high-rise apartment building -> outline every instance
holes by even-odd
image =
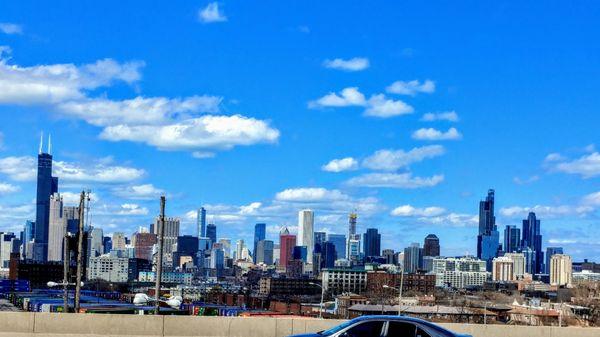
[[[550,284],[558,286],[569,286],[572,282],[572,260],[570,256],[562,254],[556,254],[551,257],[550,262]]]
[[[507,253],[503,256],[513,261],[513,270],[515,278],[516,279],[518,280],[523,278],[526,271],[526,259],[524,254],[522,253]]]
[[[435,257],[440,256],[440,247],[439,238],[434,234],[430,234],[425,237],[424,241],[423,252],[423,256],[428,256]]]
[[[37,166],[37,183],[36,206],[36,217],[34,234],[35,242],[33,249],[34,254],[33,259],[42,262],[47,261],[48,249],[49,226],[50,198],[54,193],[58,192],[58,178],[52,176],[52,159],[50,137],[48,143],[47,152],[43,152],[43,145],[41,140],[40,143]]]
[[[163,252],[165,255],[173,253],[173,244],[177,243],[177,239],[180,234],[180,219],[171,217],[165,217],[164,221],[163,236],[164,234],[163,247]],[[153,227],[153,233],[158,235],[158,223],[160,219],[159,217],[156,217]]]
[[[306,259],[307,263],[311,263],[313,259],[314,243],[314,211],[306,209],[300,211],[298,215],[298,231],[297,244],[300,246],[305,246],[307,254]]]
[[[147,260],[152,262],[152,253],[153,247],[157,242],[157,235],[153,233],[147,233],[138,232],[133,235],[132,239],[132,243],[134,247],[135,254],[135,258]]]
[[[257,255],[258,242],[266,239],[266,224],[264,223],[256,223],[254,229],[254,235],[253,256],[253,261],[256,265],[257,261]]]
[[[546,250],[546,255],[545,262],[546,260],[545,268],[545,272],[546,274],[550,274],[550,261],[552,256],[558,254],[564,254],[563,248],[561,247],[547,247]]]
[[[486,261],[487,269],[491,270],[493,258],[497,256],[499,245],[499,234],[496,226],[494,209],[495,191],[490,189],[485,200],[480,201],[479,212],[479,232],[477,238],[477,257]]]
[[[124,233],[120,232],[114,232],[112,235],[112,250],[118,250],[122,251],[126,250],[127,243],[126,242],[126,237]]]
[[[492,280],[494,281],[507,282],[516,280],[514,270],[514,262],[510,257],[502,256],[504,257],[493,258]]]
[[[409,273],[414,273],[418,271],[422,267],[423,253],[423,249],[419,247],[419,243],[412,243],[410,246],[404,249],[404,272]]]

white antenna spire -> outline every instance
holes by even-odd
[[[43,144],[43,132],[42,130],[40,137],[39,153],[40,154],[42,154]]]
[[[48,139],[48,154],[51,154],[52,147],[51,138],[51,134],[49,134]]]

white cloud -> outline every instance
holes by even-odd
[[[419,221],[435,225],[447,226],[460,227],[467,227],[476,226],[479,220],[477,215],[464,214],[458,213],[450,213],[443,215],[439,216],[427,217],[422,217],[418,219]]]
[[[349,196],[345,194],[338,190],[330,190],[323,188],[292,188],[277,193],[275,199],[281,201],[309,202],[333,201],[338,200],[348,200]]]
[[[342,70],[347,71],[360,71],[369,68],[369,60],[366,58],[360,57],[357,57],[346,60],[339,58],[324,61],[323,65],[327,68]]]
[[[262,205],[262,203],[260,202],[252,202],[251,204],[245,205],[240,206],[240,210],[239,213],[243,215],[250,215],[254,214],[259,210]]]
[[[116,141],[130,141],[143,143],[165,150],[191,150],[197,158],[203,153],[210,153],[217,149],[226,150],[238,145],[252,145],[258,143],[275,143],[279,136],[279,131],[270,127],[268,122],[240,115],[200,115],[204,113],[218,113],[223,98],[218,96],[198,95],[181,98],[155,97],[145,97],[139,96],[131,99],[115,100],[104,97],[90,97],[91,90],[111,85],[118,80],[130,84],[141,80],[140,68],[145,64],[137,61],[125,63],[119,63],[111,59],[100,60],[94,63],[78,66],[71,64],[38,65],[29,67],[8,64],[7,59],[0,59],[0,104],[47,105],[53,113],[67,117],[81,119],[92,125],[103,128],[100,134],[101,139]]]
[[[412,113],[414,110],[411,106],[399,100],[388,99],[382,94],[373,95],[367,100],[364,94],[360,92],[357,87],[346,87],[339,94],[332,92],[318,99],[308,103],[308,108],[339,107],[365,107],[364,115],[373,117],[386,118]]]
[[[142,78],[139,69],[145,64],[138,61],[119,63],[111,59],[100,60],[92,64],[88,64],[78,67],[72,64],[39,65],[28,67],[8,64],[6,59],[0,59],[0,103],[25,105],[38,104],[54,104],[68,100],[84,98],[86,90],[90,90],[109,85],[116,81],[122,81],[126,83],[133,83]]]
[[[277,141],[279,136],[279,131],[270,127],[267,122],[239,115],[227,116],[219,116],[207,115],[201,117],[184,120],[176,123],[164,125],[136,125],[130,126],[125,124],[111,126],[104,129],[100,136],[103,139],[113,141],[128,141],[144,143],[165,150],[225,149],[229,149],[241,145],[251,145],[259,143],[273,143]]]
[[[519,177],[514,177],[513,180],[515,184],[519,185],[523,185],[530,184],[539,180],[541,178],[537,175],[533,175],[533,176],[523,179]]]
[[[526,218],[529,212],[534,212],[540,218],[557,218],[567,216],[584,216],[593,211],[595,209],[591,206],[579,205],[558,205],[554,206],[538,205],[530,207],[514,206],[502,208],[500,211],[500,215],[510,218]]]
[[[600,207],[600,191],[599,191],[587,195],[582,198],[582,204],[585,205],[591,206]]]
[[[221,97],[203,95],[183,98],[149,97],[150,98],[140,97],[118,101],[103,98],[78,100],[61,103],[57,106],[58,110],[66,115],[84,120],[90,124],[98,126],[111,126],[123,124],[134,125],[159,125],[167,123],[177,118],[190,117],[192,113],[215,113],[219,111],[219,106],[222,101]]]
[[[192,152],[192,157],[198,159],[202,159],[213,158],[215,157],[215,153],[211,152],[199,151],[196,151]]]
[[[421,119],[423,121],[429,122],[438,121],[444,121],[455,122],[459,121],[459,117],[455,111],[445,111],[447,112],[429,113],[425,113]]]
[[[422,208],[417,208],[410,205],[402,205],[392,210],[390,214],[394,216],[405,217],[429,217],[438,216],[445,213],[446,211],[445,209],[440,207],[434,206]]]
[[[545,162],[546,167],[552,171],[562,172],[564,173],[580,175],[582,178],[587,179],[600,176],[600,152],[593,152],[582,156],[578,159],[570,160],[557,153],[550,154],[546,157]]]
[[[145,174],[145,170],[125,166],[115,165],[110,165],[100,160],[96,162],[83,164],[60,161],[53,162],[53,174],[64,181],[77,182],[115,183],[132,181],[140,178]],[[0,172],[17,181],[29,181],[35,179],[37,170],[36,162],[34,157],[25,156],[21,157],[10,157],[0,158]]]
[[[0,195],[8,194],[16,192],[20,190],[20,188],[19,187],[8,183],[0,182]]]
[[[119,215],[146,215],[149,213],[148,209],[137,204],[125,203],[126,204],[122,204],[120,210],[116,213]]]
[[[432,128],[422,128],[417,130],[412,133],[412,138],[418,140],[436,141],[443,140],[458,140],[462,138],[462,135],[456,128],[452,127],[445,132]]]
[[[5,34],[11,35],[16,34],[22,34],[23,30],[23,29],[22,25],[12,23],[2,22],[4,23],[0,23],[0,31],[4,33]]]
[[[151,200],[159,197],[166,192],[161,189],[157,188],[152,184],[142,184],[140,185],[136,185],[124,186],[118,187],[113,190],[114,194],[120,197],[128,199]]]
[[[78,206],[80,202],[80,196],[81,196],[80,192],[77,192],[61,191],[60,194],[62,198],[65,205],[72,206]],[[98,202],[100,200],[97,194],[92,192],[88,195],[90,199],[90,201],[94,202]]]
[[[326,107],[339,107],[358,106],[362,106],[366,105],[366,100],[364,94],[361,93],[357,87],[349,87],[343,89],[339,94],[332,92],[314,101],[309,102],[309,108]]]
[[[377,117],[382,118],[386,118],[413,113],[414,111],[413,107],[399,100],[388,99],[382,94],[378,94],[371,97],[368,102],[368,106],[364,113],[365,116]]]
[[[416,147],[406,152],[403,150],[397,150],[385,149],[377,151],[372,155],[366,158],[362,161],[362,165],[367,168],[375,170],[394,171],[400,168],[407,167],[413,163],[420,162],[426,159],[432,158],[443,155],[445,151],[444,147],[440,145],[429,145],[431,146]]]
[[[198,10],[198,18],[200,22],[207,23],[223,22],[227,21],[227,17],[225,15],[222,10],[219,9],[219,5],[216,1],[208,4],[205,8]]]
[[[351,157],[347,157],[340,159],[334,159],[325,165],[321,166],[323,171],[332,172],[338,172],[354,170],[358,169],[358,161]]]
[[[386,88],[386,92],[397,94],[414,96],[418,93],[433,93],[435,90],[435,83],[430,80],[426,80],[422,83],[418,80],[414,80],[410,81],[396,81]]]
[[[413,177],[411,173],[369,173],[363,175],[351,178],[345,183],[351,186],[368,187],[376,188],[377,187],[391,188],[412,189],[436,186],[444,180],[444,175],[436,175],[429,177]]]

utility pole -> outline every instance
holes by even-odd
[[[158,253],[156,269],[156,274],[155,281],[156,279],[155,290],[155,314],[159,316],[160,301],[159,303],[162,275],[163,252],[164,234],[165,206],[165,197],[164,195],[160,197],[160,212],[157,231],[158,237]]]
[[[82,277],[83,261],[83,247],[84,225],[84,215],[85,197],[85,193],[83,190],[80,195],[79,214],[78,239],[77,258],[77,264],[75,292],[74,307],[75,313],[78,313],[80,308],[80,298]]]
[[[64,313],[69,313],[68,300],[68,285],[69,281],[68,278],[70,261],[69,256],[69,237],[66,232],[63,241],[63,286],[64,296],[63,294],[64,300]]]

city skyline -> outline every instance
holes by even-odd
[[[315,211],[314,231],[347,235],[349,212],[358,211],[358,234],[375,227],[381,235],[381,249],[401,250],[431,233],[439,236],[444,256],[476,255],[478,203],[490,187],[496,191],[496,225],[501,243],[506,224],[518,227],[532,210],[541,221],[542,247],[561,247],[576,260],[600,260],[600,244],[589,239],[598,234],[600,155],[594,145],[600,140],[591,126],[598,122],[593,94],[599,79],[588,74],[599,62],[586,56],[598,47],[593,37],[584,44],[574,41],[551,29],[556,18],[582,26],[576,18],[587,15],[580,6],[572,5],[573,16],[565,17],[547,7],[524,32],[554,60],[540,63],[511,31],[501,31],[483,21],[505,22],[506,18],[490,16],[484,8],[473,9],[483,16],[460,24],[443,17],[435,25],[449,25],[449,32],[438,37],[418,20],[429,17],[419,5],[384,4],[363,12],[351,4],[333,27],[328,20],[335,5],[318,3],[315,17],[299,19],[308,8],[298,4],[295,13],[281,4],[256,4],[252,12],[281,13],[281,18],[249,27],[249,4],[228,3],[220,8],[228,20],[210,23],[197,21],[196,14],[206,3],[174,8],[140,9],[140,21],[161,47],[157,53],[153,38],[136,35],[136,27],[123,27],[123,39],[131,48],[112,43],[94,18],[84,23],[43,4],[25,1],[19,4],[2,4],[0,20],[21,26],[21,34],[0,32],[0,119],[2,123],[0,151],[0,231],[20,232],[28,220],[35,220],[35,159],[40,133],[52,136],[53,171],[66,206],[77,206],[81,189],[92,189],[92,224],[104,229],[105,236],[115,232],[133,233],[139,226],[148,226],[158,213],[158,195],[167,194],[167,216],[181,218],[181,234],[197,234],[197,208],[206,207],[206,223],[218,225],[218,238],[242,239],[252,247],[255,223],[266,223],[266,239],[276,241],[283,226],[297,234],[298,212],[306,207]],[[107,21],[121,27],[127,10],[107,11],[98,3],[96,8],[73,7],[73,13],[105,12]],[[468,43],[480,41],[482,34],[513,43],[482,48],[496,56],[481,62],[478,48]],[[168,137],[170,127],[178,125],[193,128],[179,137]],[[208,125],[233,127],[231,134],[205,132]],[[35,12],[55,13],[58,22],[37,21]],[[354,27],[355,18],[382,23],[373,27]],[[391,14],[400,11],[413,15],[404,22]],[[35,84],[51,90],[49,96],[34,91]],[[161,26],[150,22],[162,10]],[[471,32],[469,24],[479,24],[481,33]],[[45,65],[60,73],[56,76],[43,71]],[[595,28],[576,35],[594,37]],[[6,88],[27,83],[17,93]],[[270,49],[259,51],[254,47],[258,41]],[[413,38],[398,37],[401,31],[410,31]],[[34,13],[26,19],[17,13],[24,10]],[[490,12],[499,14],[502,8],[491,5]],[[162,135],[156,144],[148,135]],[[553,79],[540,82],[551,70]],[[441,4],[439,10],[452,10]]]

